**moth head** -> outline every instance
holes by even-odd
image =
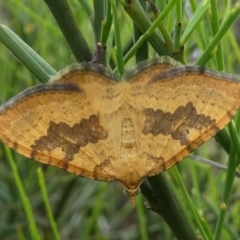
[[[130,197],[131,204],[134,206],[135,206],[135,196],[139,194],[141,192],[139,188],[139,187],[135,188],[124,188],[124,194],[129,197]]]

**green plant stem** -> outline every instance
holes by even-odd
[[[231,222],[231,219],[225,219],[224,224],[224,225],[229,233],[230,237],[231,235],[230,239],[240,239],[240,237],[237,231],[238,231],[238,229],[234,229]],[[213,202],[205,196],[203,196],[204,201],[206,206],[208,206],[210,210],[214,215],[215,216],[217,217],[219,213],[218,212],[219,209],[218,208],[215,203],[216,202]]]
[[[226,172],[227,171],[227,167],[224,165],[218,163],[214,161],[195,155],[191,154],[187,157],[190,158],[201,163],[208,165],[212,167]],[[240,178],[240,171],[236,171],[235,174],[236,177]]]
[[[215,136],[216,141],[222,146],[225,151],[229,154],[231,145],[231,140],[229,135],[226,129],[222,129],[222,130],[218,132]]]
[[[212,20],[212,29],[213,35],[217,34],[217,33],[219,29],[219,21],[217,5],[217,1],[215,0],[210,0],[211,2]],[[217,62],[218,71],[223,71],[224,69],[224,63],[223,58],[222,47],[221,42],[219,42],[218,47],[216,54],[216,58]]]
[[[234,34],[234,32],[230,31],[226,34],[228,34],[229,40],[229,45],[231,45],[232,50],[235,54],[236,62],[240,62],[240,57],[239,44],[237,38]],[[232,68],[229,69],[233,69],[233,67],[231,63],[231,62],[227,65]]]
[[[106,46],[106,45],[108,38],[112,23],[112,19],[111,8],[110,0],[107,0],[105,6],[106,4],[106,9],[105,13],[106,13],[105,17],[103,21],[101,34],[101,38],[100,42],[104,45],[102,46]]]
[[[233,23],[240,13],[240,4],[238,3],[236,3],[232,10],[230,12],[227,16],[225,20],[221,25],[219,29],[219,30],[214,37],[198,60],[197,59],[196,65],[205,65],[208,61],[213,55],[217,49],[216,48],[218,44],[223,37],[229,29]]]
[[[185,187],[178,170],[177,167],[173,167],[172,170],[177,181],[179,185],[184,196],[185,201],[192,214],[193,218],[197,225],[202,235],[203,239],[207,240],[212,238],[212,236],[210,235],[206,235],[211,232],[210,231],[208,228],[206,232],[207,225],[205,223],[203,227],[203,222],[205,222],[205,220],[200,217],[197,211],[194,206],[192,201]]]
[[[94,16],[92,20],[93,22],[93,27],[95,40],[95,44],[99,42],[100,42],[101,37],[102,21],[103,23],[104,13],[104,3],[101,1],[97,0],[93,0],[94,12]]]
[[[149,42],[152,44],[150,40],[151,36],[155,36],[155,30],[164,19],[166,18],[170,11],[176,3],[176,0],[171,0],[167,6],[157,19],[154,22],[151,26],[149,24],[149,27],[139,39],[133,46],[129,51],[124,57],[124,63],[126,63],[133,57],[137,50],[142,44],[145,41],[149,38]],[[166,53],[162,53],[158,52],[160,55],[167,55],[171,56],[170,52]],[[144,31],[136,24],[139,29],[140,29],[142,33]],[[136,19],[140,21],[141,17],[139,20],[138,18]],[[134,15],[138,13],[135,13],[134,11]],[[166,47],[163,48],[166,50]],[[175,58],[177,56],[176,54]],[[144,13],[143,16],[144,18]],[[159,44],[158,47],[160,46]],[[155,50],[157,51],[156,48]]]
[[[144,205],[142,199],[143,198],[137,197],[136,198],[136,206],[138,218],[139,226],[141,237],[142,240],[146,240],[150,239],[148,237],[147,225],[147,221],[146,217],[147,217],[144,211]]]
[[[111,5],[110,0],[107,0],[105,3],[105,14],[104,18],[102,22],[102,28],[100,41],[102,44],[104,48],[103,56],[102,60],[102,64],[105,66],[107,66],[109,61],[107,61],[107,53],[110,53],[110,51],[109,51],[111,48],[110,49],[107,43],[109,39],[110,41],[108,42],[112,42],[111,39],[113,37],[113,33],[111,37],[108,36],[110,36],[110,32],[112,24],[112,20]],[[110,56],[109,57],[110,59]]]
[[[48,6],[52,13],[62,32],[73,54],[78,62],[89,61],[91,61],[92,57],[92,54],[83,35],[80,31],[78,27],[75,19],[68,3],[67,0],[44,0],[44,1]]]
[[[135,56],[136,60],[137,63],[148,59],[148,54],[149,56],[148,49],[148,43],[145,41],[139,48],[137,51]],[[136,42],[139,38],[142,35],[140,30],[139,30],[135,24],[133,24],[134,36],[134,42]],[[143,8],[145,9],[146,7],[146,2],[142,2],[144,1],[142,0],[140,2]]]
[[[128,5],[127,1],[123,0],[119,0],[117,1],[121,3],[123,7],[127,7]]]
[[[78,0],[81,5],[86,13],[90,19],[92,22],[92,20],[94,16],[93,11],[89,2],[89,0]]]
[[[96,21],[96,17],[95,16],[92,8],[88,0],[78,0],[84,10],[88,16],[90,20],[92,26],[92,30],[94,34],[95,44],[96,45],[99,41],[99,32],[98,27],[100,26],[96,25],[95,26]],[[99,16],[98,14],[97,18]],[[100,2],[99,0],[98,2]],[[100,27],[101,29],[101,26]]]
[[[186,63],[184,59],[184,50],[183,46],[180,45],[180,40],[182,28],[182,20],[183,18],[182,3],[183,5],[182,1],[178,1],[176,5],[176,16],[177,16],[174,28],[173,35],[173,45],[172,50],[174,55],[179,55],[178,60],[182,63]]]
[[[154,194],[152,189],[149,184],[147,180],[146,181],[145,179],[141,185],[140,184],[141,194],[147,199],[148,203],[147,207],[150,208],[152,207],[150,206],[157,206],[158,202],[158,201],[155,195]],[[154,209],[153,210],[154,212]]]
[[[121,38],[120,34],[119,23],[117,15],[116,3],[112,0],[110,0],[113,12],[113,18],[115,33],[116,46],[117,56],[117,67],[118,71],[121,76],[124,74],[124,70],[123,53],[121,43]]]
[[[172,52],[172,41],[167,29],[163,23],[164,22],[161,22],[158,27],[161,32],[165,42],[167,49],[169,49],[170,52]],[[152,3],[152,0],[148,1],[154,13],[155,19],[156,19],[160,16],[160,12],[158,8],[157,7],[153,1]]]
[[[141,45],[138,49],[135,55],[135,58],[137,63],[148,59],[148,43],[146,41],[141,44]],[[134,24],[133,28],[134,32],[134,41],[136,41],[141,37],[141,33],[139,29],[137,28],[135,24]]]
[[[238,133],[240,130],[240,112],[238,112],[234,117],[234,120],[236,127]]]
[[[152,210],[156,212],[162,216],[174,233],[177,239],[192,240],[197,239],[193,231],[189,225],[187,220],[182,211],[166,178],[164,173],[159,174],[159,175],[147,178],[149,182],[158,201],[158,204],[154,206],[151,206]]]
[[[199,182],[199,177],[198,172],[199,166],[195,165],[197,164],[192,164],[189,166],[189,170],[190,176],[192,180],[192,190],[191,192],[194,199],[194,205],[198,207],[198,208],[202,208],[202,204],[201,193]],[[188,157],[189,159],[189,156]]]
[[[232,144],[234,145],[235,151],[236,154],[238,159],[240,160],[240,142],[239,137],[237,131],[237,129],[235,125],[234,121],[231,121],[228,125],[230,135],[232,140]]]
[[[238,159],[236,157],[235,147],[232,144],[230,151],[228,163],[228,168],[226,176],[226,179],[223,191],[222,201],[220,209],[220,213],[218,219],[214,235],[214,240],[222,239],[221,238],[221,233],[223,228],[225,216],[226,216],[227,207],[229,202],[230,197],[233,183],[235,175],[236,168],[238,163]]]
[[[178,1],[176,5],[176,22],[174,27],[173,36],[173,52],[178,52],[180,49],[180,39],[182,27],[182,2],[180,1]]]
[[[165,44],[158,33],[154,31],[164,19],[167,15],[168,13],[165,15],[164,11],[169,12],[171,8],[175,5],[177,0],[171,0],[167,7],[164,10],[160,16],[152,24],[151,22],[144,11],[140,4],[138,0],[131,0],[127,7],[125,7],[125,10],[130,17],[131,17],[133,21],[140,30],[146,37],[145,41],[148,37],[148,40],[155,50],[160,56],[165,55],[171,55]]]
[[[56,71],[43,59],[31,48],[21,39],[10,29],[4,25],[0,25],[0,40],[13,54],[21,63],[25,65],[40,82],[46,82],[49,80],[50,76],[56,74]]]
[[[192,17],[188,23],[186,29],[183,33],[182,36],[186,33],[185,37],[188,38],[192,35],[193,31],[197,32],[198,33],[198,37],[196,38],[195,36],[194,40],[200,49],[205,49],[207,44],[210,40],[208,40],[209,38],[208,34],[206,33],[206,29],[207,25],[205,19],[206,18],[208,13],[209,13],[210,4],[209,0],[201,0],[200,4],[198,6],[195,0],[190,0],[191,6],[194,13]],[[186,42],[181,42],[184,38],[182,37],[180,41],[180,44],[184,44]]]
[[[41,195],[42,193],[43,200],[46,210],[49,221],[50,224],[53,232],[54,237],[56,240],[60,240],[61,239],[59,233],[57,226],[57,225],[53,216],[52,210],[50,204],[47,192],[46,185],[43,173],[41,168],[38,168],[37,172],[39,184],[41,191]]]
[[[19,194],[22,204],[23,208],[25,212],[26,216],[29,226],[29,228],[32,239],[36,240],[40,240],[42,238],[41,237],[38,231],[36,223],[34,217],[30,202],[24,189],[23,184],[19,175],[17,167],[13,159],[10,149],[6,146],[4,144],[4,147],[7,157],[8,160],[12,170],[14,178]]]
[[[189,21],[187,26],[182,34],[180,41],[180,46],[183,46],[187,40],[188,40],[191,35],[196,29],[199,24],[206,15],[210,5],[208,0],[202,0],[201,2],[194,13],[190,21]],[[194,9],[196,8],[194,7],[193,7]]]

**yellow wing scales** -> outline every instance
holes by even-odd
[[[89,178],[104,181],[118,180],[126,187],[132,200],[134,199],[137,189],[145,177],[154,175],[164,171],[180,161],[201,144],[213,136],[228,123],[240,106],[240,79],[227,74],[214,72],[198,67],[184,67],[165,58],[165,62],[158,62],[154,61],[149,65],[141,65],[123,81],[101,68],[87,64],[81,67],[75,67],[56,77],[47,84],[39,85],[24,91],[0,106],[0,137],[2,141],[20,153],[43,163],[63,168],[72,173]]]
[[[29,91],[17,99],[12,105],[8,105],[1,111],[0,120],[0,134],[2,141],[6,143],[17,151],[28,157],[31,157],[41,162],[63,168],[70,172],[89,178],[95,179],[94,172],[95,167],[109,157],[109,154],[116,158],[115,148],[109,147],[116,145],[112,140],[115,139],[120,141],[120,134],[115,138],[107,138],[109,131],[107,123],[104,114],[99,107],[102,101],[107,109],[117,107],[118,103],[113,100],[111,102],[102,100],[102,93],[106,97],[109,90],[109,81],[106,82],[100,74],[98,84],[92,87],[90,82],[84,81],[79,88],[69,90],[66,82],[66,88],[56,89],[54,85],[58,86],[58,81],[54,82],[51,87],[44,91],[45,86],[41,85],[33,88],[30,95]],[[75,150],[71,150],[75,145],[79,145],[77,137],[84,138],[80,133],[71,138],[73,131],[83,130],[90,126],[91,129],[95,127],[100,129],[92,129],[92,134],[99,134],[94,137],[99,139],[88,140],[87,137],[82,142],[83,146],[77,146]],[[113,175],[115,174],[110,168],[108,172],[103,171],[98,175],[98,179],[106,181],[114,180]],[[73,126],[82,122],[83,122],[80,128]],[[70,78],[68,82],[76,84]],[[100,131],[103,131],[103,136],[99,136]],[[89,123],[89,119],[93,119],[92,123]],[[99,95],[95,94],[98,89]],[[98,120],[94,123],[94,118]],[[52,127],[53,131],[51,131],[50,126]],[[103,88],[106,84],[106,89]]]
[[[217,76],[208,73],[199,75],[199,72],[187,72],[179,74],[173,74],[170,72],[165,75],[157,77],[151,80],[142,87],[142,91],[139,95],[137,102],[141,101],[142,104],[137,105],[139,113],[145,109],[151,109],[148,124],[154,128],[162,126],[164,131],[167,128],[172,128],[164,133],[160,131],[154,134],[150,133],[141,135],[141,152],[145,152],[144,159],[148,153],[149,158],[153,160],[162,157],[164,160],[163,166],[155,167],[155,165],[148,168],[148,175],[154,175],[170,167],[185,157],[196,148],[214,135],[228,123],[239,107],[240,103],[239,95],[240,89],[240,85],[238,81],[228,79],[224,80]],[[162,110],[160,121],[157,121],[157,113]],[[177,140],[173,133],[174,133],[179,135]],[[145,129],[146,121],[141,128]],[[189,111],[185,116],[184,111]],[[182,107],[182,111],[177,112]],[[179,114],[179,120],[176,119]],[[190,111],[187,109],[189,105]],[[156,121],[154,125],[154,117]],[[168,123],[172,121],[172,125]],[[140,100],[145,99],[145,102]]]

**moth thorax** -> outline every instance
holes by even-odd
[[[123,121],[121,133],[121,157],[126,158],[132,158],[136,157],[136,141],[135,137],[134,128],[132,120],[128,117],[125,117]]]

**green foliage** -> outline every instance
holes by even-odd
[[[194,153],[227,166],[226,172],[212,166],[197,162],[188,158],[165,173],[149,179],[141,187],[142,195],[137,196],[136,207],[132,207],[128,198],[122,194],[122,186],[117,182],[103,183],[81,178],[50,166],[45,167],[39,163],[27,159],[1,145],[0,152],[0,239],[151,239],[171,239],[175,236],[179,239],[240,239],[239,225],[240,199],[240,180],[235,175],[236,166],[239,162],[240,149],[238,135],[240,124],[240,115],[235,117],[236,126],[232,121],[228,130],[221,131],[216,137],[220,145],[213,139],[202,145]],[[148,2],[143,0],[113,1],[86,0],[70,1],[62,0],[28,1],[11,0],[0,2],[0,29],[0,68],[1,72],[0,87],[0,102],[3,102],[24,89],[41,81],[45,81],[57,71],[75,61],[90,61],[95,44],[100,42],[107,47],[103,61],[106,67],[122,74],[127,69],[134,67],[137,62],[156,56],[168,55],[183,63],[205,65],[216,70],[229,72],[235,74],[239,73],[240,58],[239,43],[239,31],[234,31],[233,23],[239,20],[240,6],[229,1],[203,0],[199,3],[195,0],[186,1],[176,0],[155,0],[156,8]],[[145,196],[153,207],[157,198],[152,198],[152,190],[161,204],[151,210],[144,206]],[[14,59],[13,54],[21,61]]]

